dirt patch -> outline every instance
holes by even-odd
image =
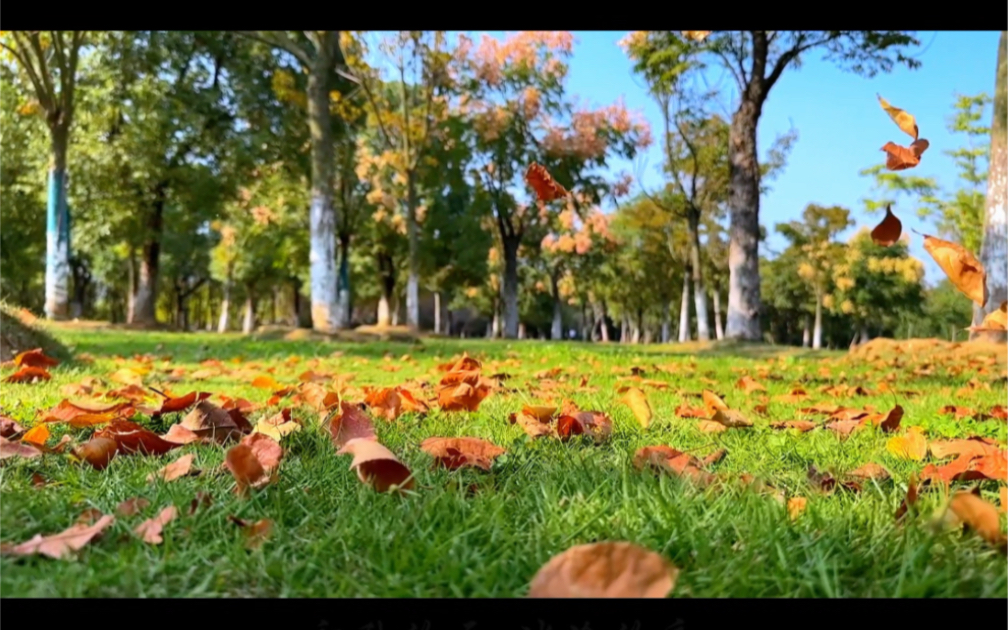
[[[62,360],[67,360],[71,357],[68,350],[41,328],[38,318],[26,309],[4,303],[0,305],[0,361],[6,362],[12,360],[18,353],[41,347],[46,355]]]

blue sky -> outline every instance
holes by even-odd
[[[808,203],[849,207],[856,225],[844,237],[864,225],[873,227],[882,216],[868,216],[860,200],[870,192],[872,181],[857,174],[861,169],[883,162],[882,145],[890,140],[906,146],[910,138],[900,131],[880,107],[875,93],[916,116],[921,136],[931,143],[914,175],[935,177],[940,185],[950,187],[957,183],[953,160],[942,152],[960,146],[960,140],[945,130],[956,93],[972,95],[982,92],[993,93],[997,45],[1000,34],[996,31],[918,32],[923,51],[918,57],[923,65],[917,70],[900,69],[868,79],[844,72],[812,55],[806,57],[800,69],[789,68],[771,91],[759,124],[758,148],[762,157],[775,138],[794,125],[799,135],[784,172],[772,183],[772,190],[761,199],[760,221],[770,233],[768,248],[777,250],[783,245],[772,225],[797,218]],[[621,97],[629,109],[643,112],[655,132],[662,128],[658,109],[648,96],[643,81],[632,73],[630,62],[617,44],[626,31],[577,31],[568,84],[570,92],[594,106],[608,105]],[[642,182],[652,191],[660,186],[661,149],[656,143],[642,160],[614,162],[613,169],[643,176]],[[944,276],[923,249],[921,237],[910,232],[912,254],[924,262],[929,282],[934,283]],[[902,213],[899,204],[892,209],[902,219],[905,234],[912,228],[927,233],[935,230],[914,216],[909,207]],[[496,38],[503,38],[504,32],[488,32]],[[719,72],[709,78],[716,82]]]

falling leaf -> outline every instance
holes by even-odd
[[[796,520],[807,507],[807,499],[804,497],[791,497],[787,503],[787,510],[789,518],[793,521]]]
[[[993,546],[1005,546],[1005,537],[1000,530],[1000,519],[997,509],[990,503],[970,492],[957,492],[950,500],[948,508],[962,523],[975,532]]]
[[[180,445],[164,440],[151,431],[135,423],[125,420],[115,420],[106,427],[94,434],[94,438],[108,438],[115,441],[119,451],[125,454],[139,453],[146,455],[161,455]]]
[[[4,554],[23,556],[39,554],[56,559],[62,559],[70,556],[72,552],[81,549],[97,537],[115,521],[114,517],[110,515],[105,515],[89,526],[79,522],[60,533],[48,536],[37,535],[25,542],[15,546],[2,548]]]
[[[13,361],[16,366],[23,367],[46,368],[58,365],[59,361],[45,355],[41,348],[34,349],[20,353],[14,357]]]
[[[109,438],[95,437],[74,449],[73,453],[79,459],[86,462],[92,466],[97,470],[102,470],[106,468],[118,451],[118,446],[115,440]]]
[[[680,31],[685,38],[699,43],[704,41],[713,31]]]
[[[953,284],[964,294],[982,308],[986,305],[988,297],[986,282],[986,273],[981,263],[968,251],[958,244],[942,240],[929,235],[924,235],[924,248],[942,269]]]
[[[564,187],[557,183],[545,168],[537,163],[533,162],[528,168],[525,174],[525,180],[532,187],[540,201],[548,202],[565,197],[570,194]]]
[[[887,450],[895,456],[900,458],[918,461],[922,460],[925,456],[927,452],[927,441],[923,434],[923,430],[919,427],[910,427],[905,435],[895,436],[889,439],[886,445]]]
[[[629,542],[599,542],[575,546],[553,557],[537,573],[530,582],[529,598],[664,598],[673,590],[679,570],[661,555]]]
[[[925,139],[914,140],[909,147],[903,147],[892,142],[888,142],[880,149],[886,152],[886,169],[893,171],[901,171],[919,165],[922,154],[926,151],[929,146],[929,142]]]
[[[162,544],[163,540],[162,535],[163,527],[173,520],[177,514],[177,510],[174,505],[163,508],[157,516],[146,520],[134,529],[135,533],[142,538],[143,542],[154,545]]]
[[[121,502],[116,509],[116,513],[124,517],[132,516],[138,513],[150,505],[150,503],[148,499],[140,497],[135,497]]]
[[[272,532],[274,524],[272,520],[268,519],[262,519],[251,524],[233,516],[228,516],[230,520],[241,528],[246,539],[245,546],[250,549],[254,549],[260,547],[269,537]]]
[[[424,440],[420,446],[421,450],[436,458],[436,463],[452,471],[465,466],[477,467],[489,471],[495,458],[507,451],[489,442],[478,438],[468,437],[449,438],[445,437],[432,437]]]
[[[49,372],[42,368],[36,367],[23,367],[3,380],[6,383],[33,383],[39,381],[47,381],[51,379]]]
[[[919,131],[914,116],[899,108],[892,106],[882,96],[876,95],[881,106],[900,129],[912,137],[915,141],[918,139]]]
[[[6,459],[11,457],[32,458],[40,456],[43,453],[39,449],[32,445],[19,442],[12,442],[0,436],[0,459]]]
[[[341,401],[338,413],[333,412],[325,423],[325,428],[329,432],[333,445],[337,450],[341,449],[350,441],[356,439],[363,439],[376,440],[376,434],[371,420],[360,408],[345,401]]]
[[[890,474],[886,469],[879,465],[874,463],[867,463],[847,474],[848,476],[867,480],[885,480],[890,478]]]
[[[889,205],[887,205],[885,218],[871,231],[871,237],[874,243],[884,247],[888,247],[896,243],[900,238],[902,231],[902,222],[892,213]]]
[[[641,389],[631,387],[627,390],[622,400],[631,410],[643,428],[649,427],[652,416],[652,411],[645,394]]]
[[[39,447],[44,446],[50,436],[50,432],[46,424],[39,424],[26,432],[21,438],[21,443],[29,443]]]
[[[975,332],[981,332],[988,331],[995,332],[1008,330],[1008,300],[1001,303],[999,308],[987,314],[979,327],[971,327],[966,329]]]
[[[150,482],[157,478],[161,478],[164,482],[169,482],[182,477],[192,474],[192,463],[194,458],[194,454],[188,454],[158,470],[157,473],[152,474],[147,477],[147,481]]]
[[[389,490],[393,486],[403,489],[410,489],[415,485],[408,468],[399,461],[391,451],[373,439],[365,438],[358,438],[347,441],[336,455],[349,454],[354,456],[349,468],[356,470],[358,477],[362,482],[373,486],[376,491],[383,493]]]

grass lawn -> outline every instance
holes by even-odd
[[[972,359],[960,355],[928,359],[911,352],[852,360],[847,354],[764,347],[639,346],[426,339],[416,344],[259,340],[230,335],[67,329],[56,333],[76,354],[89,353],[94,362],[62,362],[44,384],[2,384],[2,413],[29,429],[41,413],[65,399],[60,388],[92,375],[105,380],[119,368],[138,365],[134,355],[156,356],[143,383],[179,394],[204,391],[264,404],[272,392],[252,387],[249,373],[269,374],[286,386],[307,370],[354,376],[349,387],[394,386],[415,378],[438,384],[437,366],[467,352],[483,362],[483,375],[508,372],[504,386],[518,392],[490,394],[474,413],[405,414],[393,422],[374,419],[378,438],[414,473],[417,487],[411,495],[381,494],[358,480],[347,455],[338,457],[314,410],[292,407],[305,429],[282,438],[285,453],[276,482],[244,499],[236,495],[234,478],[221,466],[226,447],[190,443],[161,456],[118,456],[102,472],[64,455],[5,459],[0,470],[0,540],[10,544],[65,530],[89,507],[111,515],[123,500],[144,496],[151,504],[139,515],[121,517],[99,538],[65,561],[38,556],[0,558],[0,593],[14,597],[523,597],[534,574],[549,558],[576,544],[606,540],[631,541],[664,555],[681,570],[671,597],[1005,597],[1006,556],[971,532],[937,526],[934,515],[948,497],[938,485],[927,489],[901,526],[893,515],[906,494],[909,475],[935,460],[912,461],[887,451],[888,440],[920,425],[929,440],[981,436],[1006,442],[1006,423],[999,419],[973,420],[939,413],[946,404],[986,411],[1005,402],[1005,353]],[[550,395],[611,416],[614,432],[600,445],[581,435],[563,443],[553,435],[532,440],[507,416]],[[822,402],[887,412],[897,402],[906,410],[899,432],[888,435],[872,425],[843,438],[821,426],[807,433],[770,428],[770,422],[806,418],[822,424],[824,416],[802,416],[798,410]],[[725,448],[725,457],[707,468],[724,482],[704,489],[676,475],[636,470],[632,459],[638,448],[666,444],[701,456]],[[489,471],[436,469],[419,444],[430,436],[476,436],[507,449]],[[699,408],[702,389],[713,389],[755,425],[707,434],[698,428],[699,420],[676,415],[680,403]],[[869,461],[885,466],[893,478],[863,482],[860,493],[838,487],[825,493],[808,478],[809,465],[840,478]],[[144,544],[131,530],[169,504],[179,507],[179,517],[165,526],[161,545]],[[644,389],[655,414],[648,429],[641,426],[616,389],[626,383]],[[748,473],[793,497],[807,498],[807,508],[792,521],[783,503],[737,480]],[[148,483],[147,475],[190,452],[202,475]],[[270,518],[275,524],[267,542],[252,550],[231,515],[249,522]],[[205,359],[220,359],[233,373],[197,381],[189,377]],[[1001,481],[953,482],[953,488],[981,488],[983,498],[998,506]],[[66,432],[81,443],[93,430],[53,423],[50,447]],[[152,419],[133,418],[161,435],[185,412]],[[821,391],[836,384],[866,387],[868,396]],[[189,515],[188,508],[198,491],[211,494],[212,503]],[[748,394],[735,384],[747,374],[767,390]],[[805,401],[778,400],[798,386],[809,392]],[[251,423],[290,404],[250,412]],[[643,370],[642,378],[667,384],[633,382],[632,367]],[[874,392],[886,377],[895,394]],[[175,368],[183,368],[176,383],[166,377]],[[50,482],[36,488],[36,473]]]

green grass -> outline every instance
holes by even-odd
[[[972,534],[934,528],[932,514],[945,500],[941,490],[930,490],[921,497],[920,513],[898,528],[892,515],[905,494],[908,476],[928,463],[896,459],[885,447],[888,436],[869,428],[844,440],[824,429],[805,434],[770,430],[769,421],[795,419],[798,407],[773,400],[828,365],[835,378],[802,383],[812,400],[890,409],[895,399],[889,394],[834,401],[816,389],[832,382],[873,387],[894,368],[842,362],[844,354],[741,345],[691,349],[473,340],[359,344],[252,340],[235,335],[69,330],[58,334],[75,352],[95,355],[95,364],[67,363],[54,369],[52,382],[32,385],[1,385],[3,412],[28,428],[38,412],[61,401],[60,387],[89,375],[104,377],[120,367],[112,356],[172,355],[171,365],[194,371],[201,360],[213,358],[277,367],[274,378],[292,384],[317,356],[316,370],[357,375],[351,385],[394,385],[415,377],[437,382],[432,368],[465,350],[488,363],[516,359],[521,364],[500,366],[520,393],[489,396],[473,414],[405,415],[395,422],[374,421],[380,439],[414,472],[419,488],[410,496],[377,493],[363,484],[317,426],[316,413],[295,408],[306,429],[284,438],[285,456],[276,483],[246,499],[235,496],[232,476],[216,471],[225,456],[223,448],[189,444],[162,457],[118,456],[104,472],[59,456],[5,462],[0,471],[0,539],[14,543],[67,528],[90,506],[111,514],[122,500],[142,495],[151,505],[140,515],[118,518],[105,535],[68,560],[0,558],[0,593],[12,597],[522,597],[539,566],[576,543],[626,539],[662,553],[682,570],[672,597],[1005,597],[1006,557]],[[1004,402],[1003,359],[978,379],[993,385],[965,399],[955,394],[978,370],[963,362],[933,365],[934,375],[918,376],[900,367],[895,387],[920,393],[897,398],[906,411],[903,426],[922,425],[930,438],[981,435],[1006,440],[1004,421],[955,420],[937,413],[947,403],[985,409]],[[507,415],[539,400],[529,393],[539,382],[534,373],[555,366],[576,368],[565,394],[582,408],[608,412],[615,425],[611,440],[599,445],[577,438],[565,444],[549,437],[530,442]],[[631,462],[637,448],[662,443],[703,455],[724,447],[728,455],[709,469],[729,482],[706,490],[674,477],[635,470]],[[477,436],[508,449],[489,472],[434,470],[418,444],[429,436]],[[705,388],[714,388],[756,425],[712,435],[699,432],[696,421],[675,417],[674,408]],[[649,370],[644,377],[669,382],[668,390],[645,389],[655,413],[651,427],[643,429],[618,397],[614,367],[627,373],[633,365]],[[893,480],[866,483],[862,492],[819,493],[807,480],[808,465],[840,475],[868,462],[877,462],[892,472]],[[779,502],[730,481],[744,472],[765,479],[792,496],[808,497],[808,509],[794,522]],[[269,393],[224,378],[165,384],[178,394],[199,389],[264,403]],[[130,530],[168,504],[179,506],[180,517],[166,526],[161,546],[144,545]],[[148,484],[146,476],[185,453],[194,453],[201,476]],[[273,534],[262,547],[249,551],[231,517],[274,520]],[[733,385],[746,372],[768,388],[768,416],[752,410],[760,400]],[[188,505],[199,490],[212,494],[213,504],[188,516]],[[979,482],[984,497],[997,505],[998,482]],[[68,430],[78,442],[91,432],[54,425],[54,440]],[[181,417],[173,415],[147,425],[160,433]],[[32,487],[33,472],[52,480],[51,486]],[[581,374],[589,375],[592,392],[577,389]],[[767,368],[781,380],[759,377],[758,368]],[[414,365],[396,360],[405,353],[418,360]],[[283,362],[291,355],[304,359],[291,367]],[[380,368],[389,363],[403,366],[395,373]],[[672,374],[652,370],[655,364],[672,368]],[[274,409],[254,412],[253,421]]]

